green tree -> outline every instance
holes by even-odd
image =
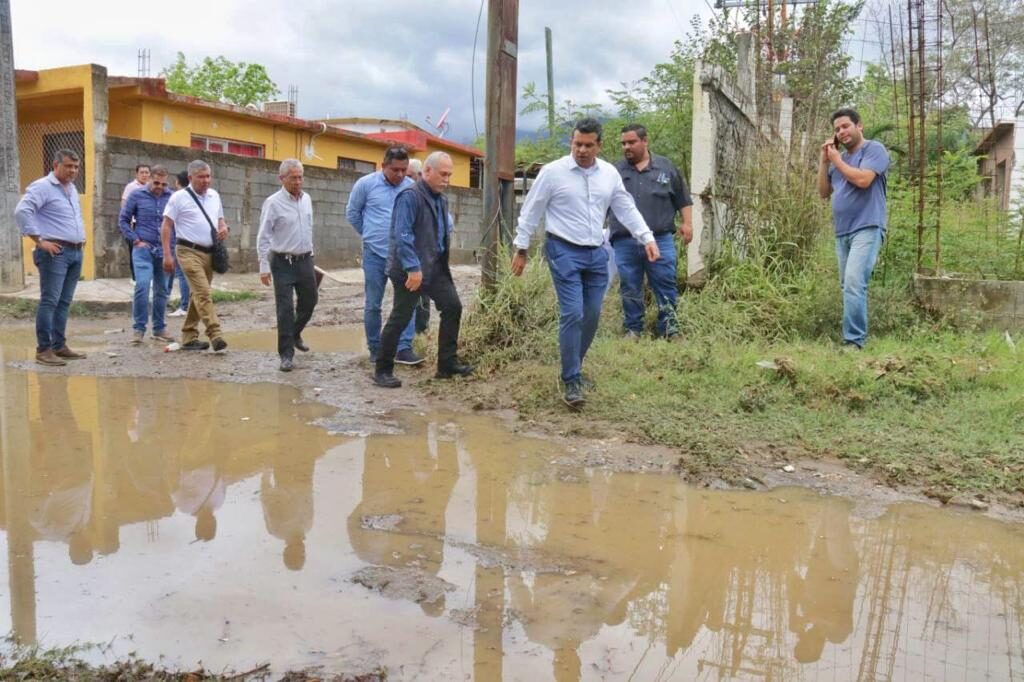
[[[279,90],[262,65],[231,61],[222,56],[214,58],[206,57],[196,65],[189,65],[184,54],[178,51],[175,63],[164,68],[161,74],[166,79],[166,87],[170,91],[211,101],[222,102],[243,106],[255,105],[268,100],[279,94]]]

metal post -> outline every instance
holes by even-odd
[[[24,288],[24,274],[22,260],[22,238],[13,218],[20,191],[20,177],[17,134],[17,112],[14,77],[13,43],[10,4],[10,0],[0,0],[0,292],[18,291]]]
[[[554,84],[553,73],[553,61],[552,32],[549,27],[545,27],[546,64],[547,70],[547,88],[548,110],[548,122],[549,136],[553,138],[556,133]]]
[[[482,283],[486,290],[493,288],[497,277],[497,255],[503,235],[511,234],[513,219],[510,202],[501,200],[512,193],[515,169],[515,129],[517,94],[516,89],[518,25],[518,0],[488,0],[488,31],[485,128],[486,142],[483,185],[484,211],[484,239],[487,247],[482,272]]]

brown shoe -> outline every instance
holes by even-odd
[[[47,349],[44,351],[36,353],[36,360],[37,364],[49,366],[66,366],[66,361],[57,356],[52,349]]]
[[[55,355],[66,360],[86,359],[86,354],[75,352],[65,345],[63,348],[53,351]]]

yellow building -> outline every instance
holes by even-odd
[[[275,160],[298,158],[308,166],[369,172],[377,169],[387,147],[397,143],[408,147],[413,157],[422,158],[437,149],[450,153],[455,165],[452,186],[470,187],[473,167],[482,155],[479,150],[438,138],[425,132],[398,131],[394,134],[365,134],[334,125],[332,121],[310,121],[286,115],[206,101],[167,92],[163,78],[108,77],[104,66],[82,65],[35,71],[16,70],[16,89],[21,188],[48,172],[53,151],[66,147],[83,153],[82,170],[78,181],[87,238],[94,248],[86,250],[82,276],[87,279],[95,277],[98,241],[93,239],[96,225],[100,225],[104,183],[102,158],[108,136],[198,150],[204,156],[221,153]],[[26,270],[31,269],[31,243],[24,241]]]

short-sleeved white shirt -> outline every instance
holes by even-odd
[[[170,218],[174,223],[175,233],[178,240],[184,239],[199,245],[208,247],[214,245],[210,226],[199,207],[186,190],[182,189],[175,192],[168,201],[163,215]],[[196,193],[212,223],[215,228],[224,215],[223,208],[219,194],[214,189],[210,188],[203,194]]]

